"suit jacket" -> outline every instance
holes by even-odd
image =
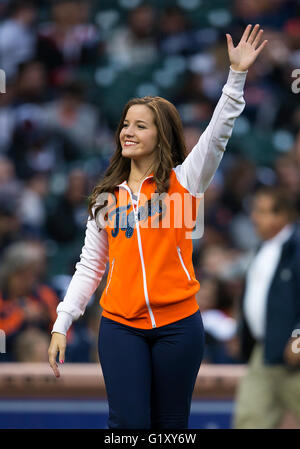
[[[268,292],[266,316],[266,328],[265,337],[262,342],[264,346],[264,362],[267,364],[284,364],[283,353],[288,340],[292,335],[293,329],[300,329],[300,230],[299,225],[295,224],[294,230],[290,238],[283,244],[280,257]],[[241,340],[241,355],[244,362],[248,361],[255,343],[256,342],[252,335],[244,315],[244,300],[245,294],[243,294],[241,303],[239,327],[239,333]]]

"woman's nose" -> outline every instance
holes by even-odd
[[[134,133],[132,129],[133,128],[127,127],[125,132],[125,136],[128,137],[130,136],[131,138],[134,134]]]

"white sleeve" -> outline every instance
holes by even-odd
[[[230,69],[227,81],[222,90],[222,94],[217,104],[209,124],[200,137],[199,141],[185,159],[183,163],[174,168],[178,181],[190,192],[194,195],[203,193],[210,183],[220,163],[228,141],[232,133],[235,120],[242,112],[245,106],[245,102],[243,96],[243,90],[248,70],[243,72],[233,70],[230,66]]]
[[[84,314],[86,306],[99,284],[105,271],[108,258],[108,238],[106,230],[102,229],[99,233],[95,220],[89,218],[87,222],[84,245],[80,256],[80,260],[76,265],[76,269],[63,300],[58,304],[57,308],[58,316],[53,326],[52,333],[55,332],[66,334],[73,321],[77,319]]]

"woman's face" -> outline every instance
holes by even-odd
[[[123,127],[120,133],[120,141],[122,148],[122,156],[130,158],[137,159],[142,157],[149,156],[156,151],[158,138],[158,133],[157,128],[154,122],[154,117],[152,112],[146,105],[133,105],[128,110],[123,123]]]

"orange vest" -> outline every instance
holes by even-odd
[[[119,185],[115,192],[117,200],[108,210],[108,220],[106,224],[106,231],[108,235],[109,251],[109,269],[106,286],[100,298],[100,304],[103,310],[103,316],[127,325],[143,329],[149,329],[166,325],[186,317],[194,313],[199,309],[195,295],[201,286],[195,276],[192,260],[193,247],[191,238],[186,237],[191,234],[195,224],[200,199],[192,194],[178,182],[174,169],[170,174],[170,185],[167,198],[163,202],[163,208],[159,209],[158,204],[147,210],[144,206],[146,202],[155,192],[156,186],[152,174],[142,181],[138,194],[138,209],[133,208],[132,193],[126,181]],[[164,210],[164,217],[162,223],[158,224],[159,210]]]

